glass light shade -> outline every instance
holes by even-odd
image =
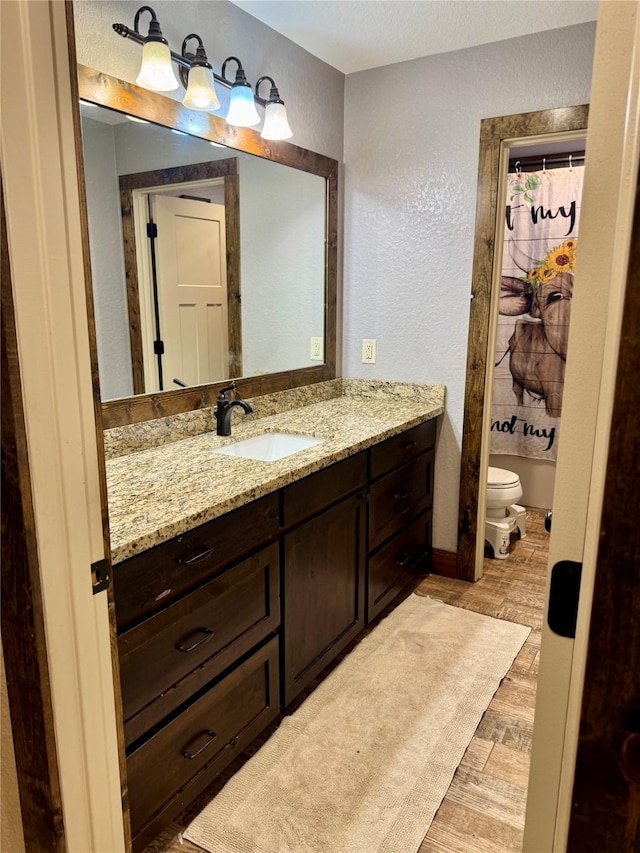
[[[272,102],[266,104],[265,111],[265,115],[264,126],[261,134],[262,138],[273,140],[283,140],[292,137],[292,132],[288,123],[285,105],[282,103]]]
[[[252,127],[260,122],[260,117],[256,109],[251,87],[247,85],[234,85],[231,90],[228,112],[226,118],[228,124],[240,127]]]
[[[170,51],[168,45],[158,41],[149,41],[144,44],[142,50],[142,62],[139,74],[136,80],[136,84],[149,90],[162,92],[175,90],[180,86],[173,70]]]
[[[183,105],[191,109],[202,110],[214,110],[220,106],[219,100],[215,91],[213,74],[211,69],[205,66],[195,65],[189,69],[188,82],[188,86],[183,101]]]

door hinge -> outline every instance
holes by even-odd
[[[110,565],[108,560],[104,558],[91,564],[92,586],[93,594],[96,594],[107,589],[110,583]]]
[[[156,223],[150,221],[147,225],[147,237],[151,239],[153,238],[157,238],[158,234],[157,227]]]
[[[154,340],[153,344],[154,350],[154,354],[159,355],[163,355],[165,351],[164,344],[163,340]]]
[[[578,610],[582,567],[582,563],[568,560],[556,562],[551,571],[551,575],[547,619],[550,629],[560,636],[575,639]]]

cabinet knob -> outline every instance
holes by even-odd
[[[406,553],[401,555],[397,558],[396,563],[399,567],[403,567],[407,565],[411,560],[411,554]]]
[[[416,445],[416,441],[412,440],[404,440],[401,444],[401,448],[405,450],[409,450],[414,448]]]

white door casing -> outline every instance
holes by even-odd
[[[562,438],[559,449],[554,496],[554,514],[549,557],[550,568],[562,559],[583,563],[576,641],[556,635],[544,624],[543,631],[523,853],[560,852],[566,849],[570,818],[573,781],[607,455],[623,301],[626,285],[633,207],[637,183],[640,130],[640,38],[638,2],[607,0],[600,2],[587,141],[580,244],[577,257],[562,418]]]
[[[31,479],[52,704],[66,845],[69,851],[124,851],[124,838],[107,594],[93,595],[90,566],[104,556],[99,473],[94,410],[71,87],[65,4],[54,0],[36,3],[6,0],[0,4],[2,47],[2,168],[23,403]]]

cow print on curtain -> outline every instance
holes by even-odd
[[[575,166],[525,174],[516,174],[509,177],[505,222],[502,271],[492,399],[490,453],[556,460],[557,452],[573,282],[578,244],[578,229],[584,166]]]

